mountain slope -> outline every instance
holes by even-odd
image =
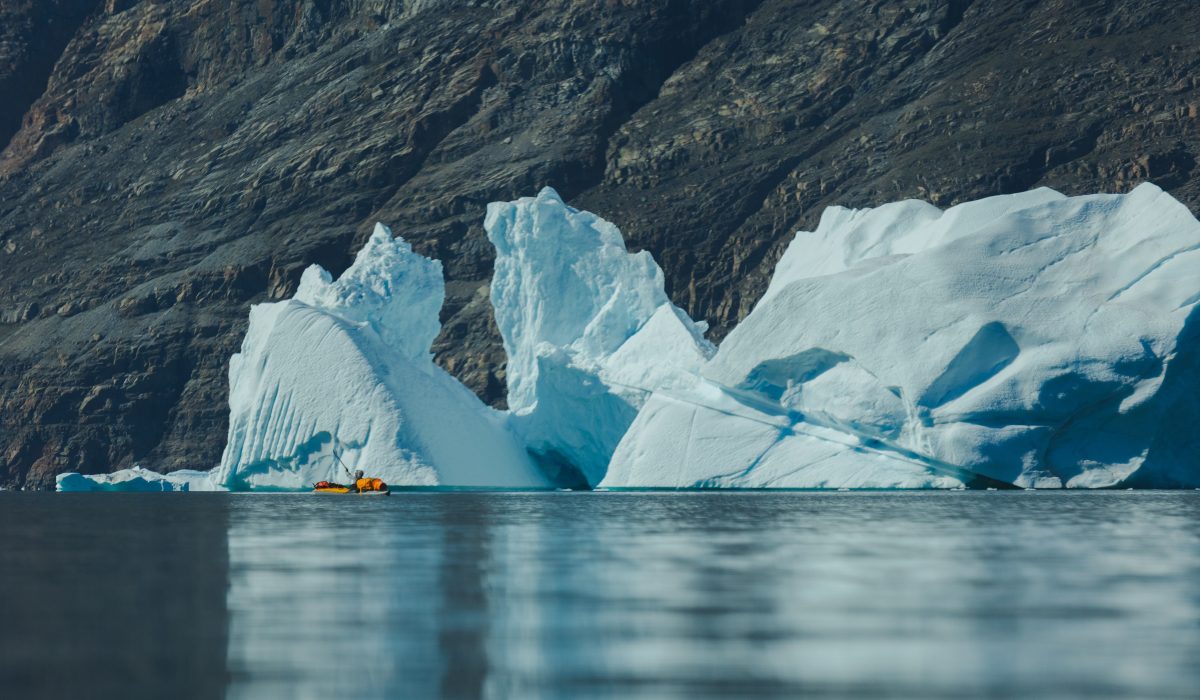
[[[218,461],[227,421],[227,361],[242,341],[249,303],[291,296],[304,267],[316,261],[337,275],[380,220],[446,266],[447,296],[437,360],[491,402],[503,397],[503,354],[486,299],[493,255],[481,228],[485,204],[555,186],[564,197],[619,224],[633,247],[650,249],[665,271],[670,297],[721,337],[752,308],[790,236],[832,202],[859,207],[915,196],[940,205],[1047,184],[1070,194],[1126,190],[1149,178],[1197,211],[1200,197],[1194,157],[1200,147],[1200,9],[1168,2],[802,2],[794,0],[476,2],[371,0],[0,1],[0,89],[6,97],[0,130],[0,282],[0,484],[46,486],[58,470],[104,471],[140,462],[163,470],[210,466]]]

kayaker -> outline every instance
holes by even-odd
[[[353,475],[354,478],[351,487],[360,492],[365,490],[369,490],[369,480],[365,479],[365,474],[363,470],[356,470]],[[364,489],[364,485],[368,486],[368,488]]]

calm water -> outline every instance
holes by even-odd
[[[0,494],[0,694],[4,697],[532,698],[811,697],[1064,697],[1195,698],[1200,696],[1200,493],[751,493],[407,493],[389,499],[201,494]]]

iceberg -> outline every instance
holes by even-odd
[[[1200,299],[1200,224],[1183,205],[1150,183],[1127,194],[1068,197],[1047,189],[984,199],[942,210],[926,203],[907,201],[859,211],[830,207],[815,232],[798,232],[778,265],[768,290],[749,316],[732,331],[689,389],[655,392],[616,449],[602,486],[949,487],[994,482],[1025,487],[1200,486],[1196,421],[1200,418],[1197,303]]]
[[[484,228],[497,253],[490,297],[507,354],[508,411],[493,410],[433,362],[430,351],[444,294],[441,264],[420,255],[380,223],[348,269],[336,279],[316,264],[306,270],[293,299],[253,306],[241,351],[230,359],[230,424],[222,462],[210,472],[187,471],[161,475],[139,467],[105,475],[60,474],[59,491],[295,490],[359,467],[395,486],[571,487],[763,488],[1200,487],[1200,311],[1200,224],[1184,206],[1152,184],[1126,194],[1068,197],[1047,188],[941,208],[910,200],[862,210],[827,208],[815,231],[796,233],[760,302],[716,349],[704,336],[706,328],[669,301],[660,267],[646,251],[630,253],[615,225],[565,204],[554,190],[488,207]]]
[[[544,188],[537,196],[488,206],[484,227],[497,252],[490,296],[508,360],[506,372],[510,421],[529,449],[562,484],[595,485],[603,478],[615,448],[650,395],[657,390],[686,385],[716,350],[703,336],[705,329],[672,304],[664,291],[664,275],[648,251],[629,253],[618,227],[594,215],[567,206],[552,188]]]
[[[293,299],[253,306],[242,349],[230,359],[230,423],[222,463],[210,472],[179,472],[163,475],[139,468],[108,475],[63,474],[57,478],[58,491],[300,490],[319,480],[345,480],[347,469],[360,468],[392,485],[421,486],[546,487],[550,485],[508,427],[504,415],[492,409],[433,362],[429,347],[440,328],[438,316],[444,297],[441,263],[422,257],[380,223],[348,269],[336,280],[317,264],[307,268]]]
[[[361,468],[393,485],[535,487],[549,485],[505,423],[504,416],[482,403],[474,394],[434,363],[429,348],[440,328],[438,316],[445,295],[440,263],[414,253],[410,245],[379,223],[352,265],[336,281],[318,265],[307,268],[293,300],[253,306],[243,348],[230,361],[230,423],[226,447],[213,481],[228,489],[304,488],[319,480],[346,478],[339,461],[351,469]]]
[[[211,471],[181,470],[165,474],[161,474],[138,466],[120,470],[107,474],[96,474],[86,475],[73,472],[56,475],[56,490],[62,492],[180,492],[219,491],[226,490],[213,483]]]

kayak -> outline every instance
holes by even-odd
[[[313,485],[313,493],[360,495],[367,496],[386,496],[390,495],[389,487],[380,479],[365,479],[362,481],[370,483],[363,484],[364,488],[357,488],[326,481],[319,482]]]

